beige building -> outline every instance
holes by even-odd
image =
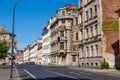
[[[23,52],[24,59],[24,63],[27,63],[32,62],[36,64],[41,64],[42,60],[42,40],[43,39],[39,38],[32,44],[27,45],[27,49],[26,47]]]
[[[100,67],[104,59],[109,63],[110,67],[118,66],[116,64],[118,60],[117,61],[117,56],[119,52],[118,38],[119,36],[118,26],[119,26],[118,22],[118,18],[117,13],[114,12],[120,8],[120,0],[78,0],[79,6],[69,5],[67,5],[57,10],[57,14],[56,16],[51,18],[50,29],[50,35],[51,47],[50,60],[50,64],[68,66],[74,66],[93,67]]]
[[[11,43],[12,37],[12,36],[11,32],[7,30],[5,26],[1,26],[3,27],[0,27],[0,40],[3,40],[8,42],[10,46]],[[9,57],[6,57],[5,60],[6,63],[9,63]],[[5,62],[4,61],[4,60],[0,60],[1,61]]]
[[[15,63],[21,64],[24,63],[24,59],[23,50],[17,50],[17,53],[15,55]]]
[[[42,39],[40,37],[37,41],[38,47],[37,52],[37,56],[38,60],[37,64],[41,64],[42,62]]]
[[[51,62],[49,63],[56,65],[70,66],[74,66],[77,65],[76,55],[78,54],[74,53],[74,51],[72,51],[72,27],[74,24],[74,19],[78,20],[77,19],[79,18],[77,17],[76,16],[78,9],[78,7],[73,5],[67,5],[62,8],[60,8],[57,10],[57,14],[56,18],[52,23],[50,27],[51,31],[51,49],[50,60]],[[78,24],[77,22],[75,23]]]
[[[103,59],[107,59],[105,60],[109,63],[110,67],[114,67],[115,65],[115,55],[118,54],[118,49],[117,44],[115,44],[118,40],[118,25],[117,14],[114,12],[118,9],[120,2],[120,0],[79,0],[79,13],[78,11],[79,17],[78,15],[79,19],[79,31],[78,33],[80,34],[75,34],[79,36],[78,45],[75,45],[79,47],[79,52],[78,50],[79,56],[79,61],[80,66],[93,67],[100,67],[100,66],[102,63]],[[114,36],[115,35],[117,36]]]
[[[5,28],[7,27],[0,27],[0,40],[5,40],[9,42],[10,43],[11,43],[12,37],[12,33]]]

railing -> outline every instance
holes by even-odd
[[[59,17],[58,15],[58,19],[70,18],[73,18],[73,15],[63,15],[65,16],[60,15]]]

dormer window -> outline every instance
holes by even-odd
[[[62,11],[62,16],[65,16],[65,11]]]
[[[70,15],[71,13],[71,11],[69,10],[67,10],[67,14]]]

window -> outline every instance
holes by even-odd
[[[76,56],[74,54],[72,57],[72,61],[75,62],[76,62]]]
[[[72,14],[71,13],[71,11],[69,10],[67,10],[68,15]]]
[[[86,54],[87,56],[85,57],[89,57],[89,47],[87,45],[86,50]]]
[[[91,63],[91,66],[93,66],[93,63]]]
[[[62,24],[65,24],[65,20],[62,20]]]
[[[90,17],[91,19],[93,15],[91,14],[93,14],[92,9],[91,7],[90,9]]]
[[[65,11],[62,11],[62,16],[65,16]]]
[[[87,63],[87,66],[89,66],[89,63]]]
[[[87,27],[86,32],[86,38],[89,38],[89,32]]]
[[[62,62],[65,62],[65,56],[62,56]]]
[[[84,65],[84,63],[81,64]]]
[[[97,5],[95,5],[94,7],[95,13],[95,17],[97,14]]]
[[[76,26],[78,26],[78,17],[75,17]]]
[[[82,23],[82,13],[80,13],[80,23]]]
[[[83,30],[80,30],[81,34],[81,40],[83,40]]]
[[[93,27],[91,25],[90,29],[91,33],[91,37],[93,37]]]
[[[93,57],[94,55],[93,50],[93,46],[91,46],[91,53]]]
[[[88,21],[89,16],[88,15],[88,11],[86,11],[86,21]]]
[[[79,48],[81,49],[81,53],[78,55],[81,57],[83,57],[83,47]]]
[[[98,25],[96,23],[95,28],[95,32],[97,36],[98,34]]]
[[[78,39],[78,33],[76,33],[76,42]]]
[[[98,50],[98,45],[95,45],[96,51],[96,55],[98,56],[99,55]]]
[[[96,63],[95,64],[98,68],[98,63]]]
[[[60,42],[60,49],[64,49],[64,42]]]
[[[60,37],[64,37],[64,31],[60,31]]]

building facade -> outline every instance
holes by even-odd
[[[51,55],[50,53],[51,64],[58,65],[66,66],[70,65],[73,66],[77,65],[76,58],[76,52],[75,54],[73,50],[72,52],[72,27],[74,24],[73,18],[74,20],[74,18],[77,19],[79,18],[74,16],[76,16],[75,13],[77,13],[78,9],[78,7],[73,5],[67,5],[62,8],[59,8],[57,11],[57,13],[56,20],[52,23],[50,27],[51,33]]]
[[[30,62],[30,44],[28,45],[27,46],[24,50],[23,52],[24,58],[24,63]]]
[[[118,38],[118,30],[115,28],[118,28],[118,21],[116,15],[115,10],[118,9],[120,1],[118,0],[117,1],[111,0],[110,1],[104,0],[79,0],[79,10],[78,14],[79,20],[79,31],[80,41],[78,41],[79,49],[79,62],[80,66],[96,67],[100,67],[102,63],[103,59],[104,59],[109,63],[110,67],[116,66],[115,65],[115,54],[114,49],[112,45],[116,42],[117,42]],[[111,8],[110,6],[111,4]],[[114,36],[115,35],[117,36]]]
[[[24,59],[23,50],[17,50],[17,53],[15,55],[15,63],[20,64],[24,63]]]
[[[50,27],[50,20],[48,24],[44,29],[42,35],[42,64],[44,65],[48,65],[50,62],[50,56],[49,56],[51,49],[50,43],[51,39],[50,34],[51,34]]]
[[[38,44],[37,55],[38,62],[36,63],[40,65],[42,62],[42,39],[40,37],[37,41]]]
[[[12,33],[5,28],[7,27],[0,27],[0,40],[5,40],[9,42],[10,43],[11,43],[12,37]]]
[[[116,55],[116,59],[115,60],[116,64],[116,68],[120,69],[120,8],[116,11],[118,14],[119,26],[119,51],[118,49],[119,54]]]
[[[11,32],[7,30],[5,26],[1,26],[3,27],[0,27],[0,40],[5,41],[7,41],[9,46],[11,45],[12,36]],[[9,63],[9,56],[5,58],[5,61],[4,59],[0,59],[0,63],[1,62]]]
[[[30,45],[30,62],[34,62],[36,65],[38,61],[37,60],[37,54],[38,56],[37,51],[38,47],[37,42],[36,40],[34,43]]]

